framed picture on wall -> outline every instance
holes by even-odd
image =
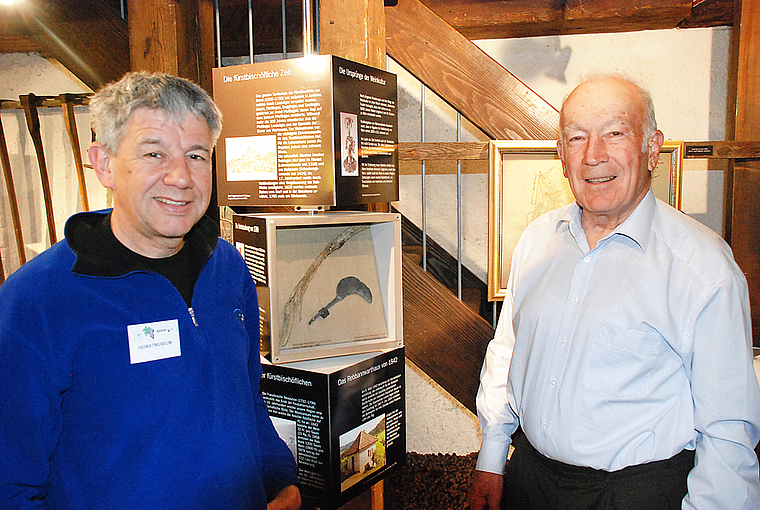
[[[574,198],[567,180],[563,174],[562,165],[556,150],[556,140],[506,140],[489,142],[489,238],[488,289],[489,301],[503,300],[509,275],[512,254],[519,239],[527,225],[542,214],[573,202]],[[681,194],[681,179],[684,148],[684,141],[667,141],[662,148],[657,166],[653,172],[652,186],[657,197],[680,210]]]
[[[660,152],[658,163],[652,173],[652,188],[656,197],[668,203],[672,206],[680,210],[681,208],[681,186],[683,166],[683,162],[685,141],[671,141],[669,140],[664,142],[663,146]]]

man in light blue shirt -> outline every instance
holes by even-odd
[[[656,127],[651,99],[647,93],[623,77],[600,76],[584,82],[569,95],[561,110],[558,153],[577,202],[541,216],[526,229],[514,252],[503,310],[483,366],[477,404],[483,439],[469,499],[472,510],[498,510],[504,487],[504,508],[615,509],[760,509],[760,477],[754,448],[760,436],[760,390],[752,365],[750,310],[746,281],[725,241],[704,226],[655,198],[649,186],[664,136]],[[524,431],[503,477],[507,454],[518,426]]]

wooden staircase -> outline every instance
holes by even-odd
[[[403,247],[402,282],[404,306],[404,339],[407,357],[467,408],[475,414],[475,397],[479,383],[479,373],[488,343],[494,334],[490,324],[471,307],[489,302],[482,298],[483,288],[470,287],[468,294],[479,295],[468,304],[460,300],[447,286],[437,280],[430,269],[437,266],[436,272],[444,275],[451,274],[451,263],[430,264],[431,260],[447,260],[438,253],[441,248],[430,250],[436,253],[428,262],[429,271],[425,272],[420,265],[421,247],[411,242]],[[407,243],[410,239],[405,229],[404,237]]]

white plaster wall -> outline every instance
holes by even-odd
[[[49,246],[46,215],[36,152],[27,127],[23,110],[3,110],[0,114],[10,161],[23,235],[28,259]],[[56,108],[38,108],[46,164],[50,181],[57,238],[62,240],[65,221],[71,214],[82,210],[72,148],[66,131],[61,108]],[[19,96],[31,93],[52,96],[64,93],[80,93],[91,91],[70,74],[37,54],[25,53],[0,54],[0,99],[19,101]],[[6,276],[20,267],[4,176],[0,174],[0,251]],[[88,164],[86,150],[90,141],[90,116],[86,107],[74,107],[83,163]],[[85,168],[90,209],[102,208],[106,206],[105,191],[91,170]]]
[[[407,360],[405,373],[407,422],[406,426],[407,440],[407,450],[425,454],[430,453],[447,453],[466,454],[480,449],[480,430],[475,416],[414,364]]]
[[[603,72],[624,73],[652,93],[659,127],[667,139],[692,141],[723,140],[725,136],[727,69],[730,28],[650,31],[618,34],[562,36],[476,41],[483,50],[556,108],[560,108],[563,99],[586,75]],[[479,449],[479,432],[476,419],[467,409],[448,406],[450,396],[436,384],[427,382],[424,375],[417,380],[407,369],[408,450],[426,453],[436,451],[463,454]],[[487,265],[487,175],[462,175],[462,263],[485,281]],[[710,169],[702,162],[687,161],[684,166],[682,197],[682,210],[718,232],[722,233],[723,169]],[[426,175],[427,233],[452,254],[457,253],[456,175]],[[424,141],[470,141],[488,139],[464,119],[457,139],[456,112],[431,92],[425,91]],[[398,75],[399,141],[419,141],[423,139],[420,115],[422,94],[420,82],[389,58],[388,70]],[[400,176],[400,201],[393,204],[419,226],[421,218],[421,176]]]

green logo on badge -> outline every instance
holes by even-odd
[[[148,336],[152,339],[154,339],[154,330],[148,326],[146,326],[143,328],[143,332],[145,336]]]

